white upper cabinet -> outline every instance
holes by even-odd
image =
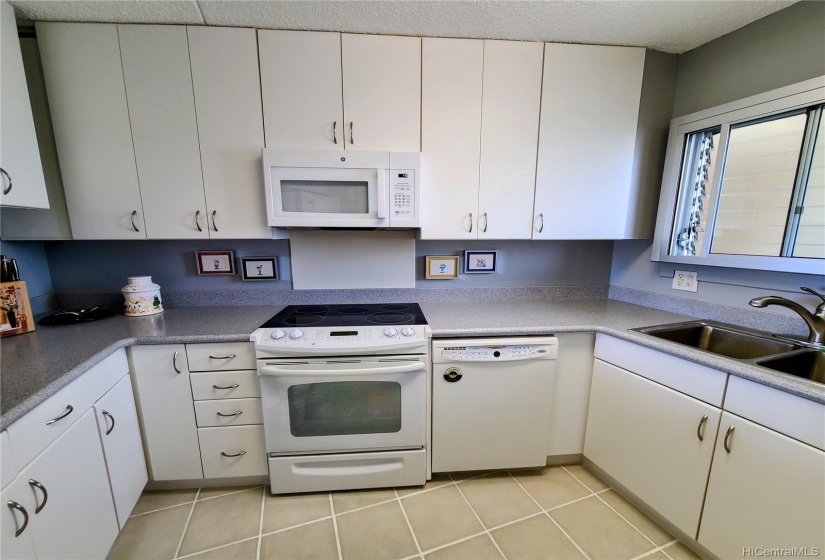
[[[186,26],[119,25],[118,29],[133,140],[148,238],[209,238],[205,224],[206,212],[198,137]]]
[[[546,44],[545,51],[541,121],[536,184],[533,239],[620,239],[626,237],[627,223],[633,191],[632,180],[635,146],[646,50],[641,48],[562,44]]]
[[[531,239],[530,217],[533,207],[533,195],[535,186],[536,158],[542,83],[542,44],[525,42],[484,40],[484,62],[479,203],[478,239]]]
[[[143,210],[136,167],[116,26],[111,24],[89,24],[38,22],[36,27],[50,109],[73,235],[74,239],[145,239],[146,235],[143,223]]]
[[[201,218],[201,229],[208,229],[210,238],[272,238],[272,229],[267,225],[260,149],[264,147],[263,118],[261,104],[257,45],[255,31],[251,29],[204,27],[187,27],[196,113],[206,204],[208,215]]]
[[[357,35],[343,34],[341,38],[344,118],[346,126],[345,139],[347,149],[386,151],[420,152],[421,56],[421,38],[369,35]]]
[[[542,43],[424,38],[423,42],[422,89],[422,161],[424,193],[422,233],[424,239],[530,239],[541,92]]]
[[[341,58],[341,37],[339,33],[267,30],[258,30],[258,44],[260,60],[260,74],[265,126],[266,148],[317,149],[344,149],[344,131],[342,97]]]
[[[11,5],[4,1],[0,1],[1,48],[0,57],[2,100],[0,107],[0,174],[0,205],[10,207],[49,208],[49,204],[38,144],[35,131],[14,11]]]
[[[476,239],[477,229],[474,224],[478,214],[478,200],[482,106],[482,88],[484,57],[484,41],[478,40],[423,38],[422,43],[422,186],[422,238],[437,239]]]

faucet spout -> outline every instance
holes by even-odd
[[[790,309],[799,315],[809,328],[809,334],[808,341],[820,344],[825,343],[825,309],[818,308],[816,312],[812,313],[802,305],[791,300],[778,296],[763,296],[752,299],[748,304],[757,308],[763,308],[773,305],[781,306]]]

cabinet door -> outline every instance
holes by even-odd
[[[19,477],[0,493],[0,546],[0,557],[9,560],[26,560],[35,558],[34,544],[32,538],[32,524],[35,520],[34,503],[30,488],[26,480]],[[18,529],[23,529],[21,533],[17,534]]]
[[[131,363],[144,437],[144,441],[152,481],[198,479],[203,477],[195,416],[184,345],[150,345],[130,347]]]
[[[633,159],[640,101],[645,51],[641,48],[563,44],[546,44],[536,186],[534,239],[619,239],[624,237],[629,205]],[[543,216],[544,228],[539,231]]]
[[[421,55],[421,39],[416,37],[404,37],[342,34],[341,38],[345,135],[346,149],[362,150],[420,152]]]
[[[802,443],[726,412],[723,416],[717,441],[698,541],[719,558],[740,558],[756,555],[751,551],[757,547],[765,549],[807,549],[809,556],[813,548],[825,551],[825,452]],[[734,429],[727,442],[730,453],[725,450],[725,437],[730,426]]]
[[[119,25],[118,30],[131,126],[148,238],[209,238],[205,223],[206,210],[186,28],[181,26],[134,25]]]
[[[272,238],[272,229],[267,225],[261,156],[264,142],[256,36],[254,29],[203,27],[187,27],[205,194],[208,217],[204,217],[211,238]]]
[[[422,198],[422,224],[421,235],[423,239],[477,239],[478,200],[482,103],[483,41],[459,39],[422,38],[422,183],[424,187]]]
[[[684,532],[691,536],[696,534],[720,416],[718,409],[600,360],[595,360],[584,450],[585,456]]]
[[[342,101],[341,60],[341,37],[338,33],[270,30],[258,30],[258,42],[266,143],[266,148],[280,148],[344,150],[344,129]]]
[[[543,44],[512,41],[484,41],[484,63],[479,206],[478,239],[529,239],[531,235],[531,221],[535,185],[536,153],[541,99]]]
[[[74,239],[146,239],[142,203],[139,186],[116,26],[112,24],[90,24],[37,22],[36,28],[67,205]]]
[[[29,518],[37,558],[62,559],[104,558],[118,534],[118,529],[112,497],[107,478],[106,467],[93,411],[88,410],[75,424],[21,472],[20,478],[28,483],[35,501],[42,509]],[[43,489],[36,487],[31,481],[39,483]]]
[[[109,481],[114,500],[118,523],[121,529],[130,515],[148,480],[145,459],[130,376],[126,375],[118,384],[96,402],[94,406],[105,457]]]
[[[2,74],[0,78],[2,101],[0,105],[0,120],[2,124],[0,131],[0,166],[6,174],[0,182],[0,205],[14,207],[49,208],[49,204],[38,144],[35,131],[14,11],[11,5],[4,0],[0,4],[0,19],[2,48],[0,52],[0,66]]]

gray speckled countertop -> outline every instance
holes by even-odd
[[[181,307],[167,309],[163,314],[138,318],[117,317],[74,326],[52,327],[38,326],[35,332],[2,339],[0,343],[0,430],[4,428],[76,378],[116,349],[137,344],[159,344],[248,341],[250,333],[281,309],[280,305],[269,306]],[[825,404],[825,385],[692,349],[628,330],[633,328],[684,321],[692,317],[613,300],[595,299],[591,300],[565,300],[419,303],[436,337],[529,335],[574,332],[602,332],[792,393]]]

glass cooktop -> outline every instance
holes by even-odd
[[[361,304],[288,306],[260,327],[263,328],[274,328],[307,327],[311,326],[326,327],[382,325],[415,325],[428,324],[418,304],[414,303],[403,303],[401,304]]]

